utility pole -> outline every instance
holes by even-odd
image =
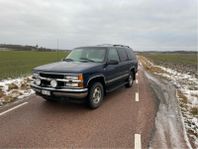
[[[58,56],[59,44],[59,39],[57,39],[57,50],[56,51],[57,55],[57,59],[58,61]]]

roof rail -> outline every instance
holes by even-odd
[[[102,44],[100,45],[96,45],[99,46],[111,46],[118,47],[122,47],[131,48],[129,46],[118,44]]]
[[[111,44],[99,44],[101,45],[96,45],[99,46],[114,46]]]
[[[131,48],[129,46],[117,44],[112,45],[115,47],[122,47]]]

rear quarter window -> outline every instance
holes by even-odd
[[[125,48],[117,48],[119,56],[121,61],[127,61],[128,59],[127,52]]]
[[[129,60],[136,59],[136,57],[132,49],[128,48],[126,49],[128,56]]]

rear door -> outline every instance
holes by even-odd
[[[130,69],[134,69],[135,71],[136,73],[137,71],[138,64],[137,59],[135,54],[131,48],[128,48],[127,51],[130,63],[131,67]]]
[[[126,49],[127,48],[118,48],[120,47],[117,48],[120,59],[121,60],[120,65],[121,68],[120,71],[121,80],[122,82],[126,81],[126,80],[128,77],[129,76],[130,64]]]

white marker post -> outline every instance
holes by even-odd
[[[135,134],[134,147],[134,149],[141,149],[142,148],[141,143],[141,135],[139,134]]]
[[[136,84],[138,84],[138,80],[136,78]]]
[[[135,101],[138,102],[139,102],[139,93],[137,91],[135,94]]]

